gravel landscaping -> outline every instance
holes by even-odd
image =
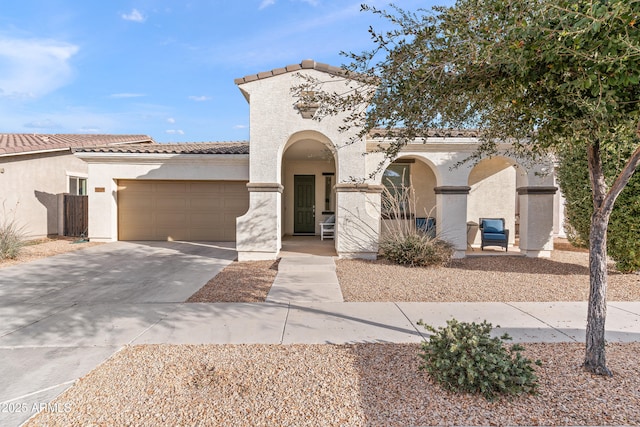
[[[253,261],[240,263],[236,261],[227,266],[225,269],[213,278],[202,288],[189,298],[186,302],[190,303],[213,302],[264,302],[277,273],[278,261]]]
[[[4,259],[0,260],[0,268],[6,267],[32,261],[43,258],[82,249],[88,247],[103,244],[98,242],[78,242],[80,238],[72,238],[58,237],[56,238],[47,238],[29,242],[22,248],[17,258],[13,259]]]
[[[534,259],[517,256],[473,257],[452,261],[448,267],[414,268],[394,265],[384,260],[371,261],[359,260],[336,260],[337,272],[344,299],[349,302],[369,301],[374,302],[394,301],[399,302],[510,302],[587,301],[589,289],[588,253],[584,251],[556,250],[550,259]],[[277,271],[277,264],[270,261],[232,263],[191,298],[187,302],[264,302]],[[640,301],[640,274],[619,274],[611,264],[608,287],[608,300],[613,301]]]
[[[337,260],[337,272],[345,301],[448,302],[507,302],[588,301],[589,291],[588,252],[554,251],[550,259],[532,259],[519,256],[471,257],[452,261],[448,267],[414,268],[392,265],[385,261]],[[607,297],[609,301],[640,301],[640,274],[621,274],[615,271],[612,264],[609,273]]]
[[[584,349],[582,344],[527,344],[525,353],[528,357],[542,360],[542,366],[536,368],[540,386],[538,396],[527,395],[490,402],[478,396],[452,394],[432,383],[426,374],[418,370],[418,344],[305,345],[139,346],[125,348],[56,399],[56,407],[69,409],[42,413],[25,425],[30,426],[83,426],[88,425],[121,426],[219,426],[397,426],[422,425],[640,425],[640,364],[637,357],[640,343],[610,345],[608,351],[613,378],[598,377],[585,373],[580,367]]]

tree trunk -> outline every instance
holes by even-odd
[[[607,275],[607,232],[609,219],[617,198],[627,184],[640,163],[640,146],[637,147],[614,182],[610,189],[607,189],[602,164],[599,141],[596,139],[593,144],[587,147],[588,164],[592,191],[594,212],[591,218],[589,250],[590,288],[586,334],[586,352],[584,365],[587,370],[596,374],[611,376],[611,371],[606,367],[605,334]],[[637,132],[640,138],[640,121]]]
[[[589,246],[590,250],[589,262],[590,276],[590,287],[586,334],[586,352],[584,365],[587,370],[596,374],[611,376],[611,371],[606,367],[605,334],[607,275],[607,253],[606,244],[608,216],[603,217],[594,212],[591,221]]]
[[[597,139],[592,145],[588,147],[587,153],[594,209],[591,219],[589,243],[589,255],[590,287],[586,333],[586,350],[584,366],[587,370],[596,374],[611,376],[611,371],[606,367],[605,332],[606,307],[607,273],[607,233],[609,217],[614,203],[607,203],[607,189],[600,154],[600,145]]]

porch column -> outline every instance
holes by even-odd
[[[453,244],[454,248],[454,258],[464,258],[466,253],[467,245],[467,198],[470,191],[470,186],[442,186],[435,188],[437,208],[437,217],[436,226],[437,234],[440,238]]]
[[[517,189],[520,205],[520,227],[519,231],[520,241],[519,245],[522,253],[529,257],[550,257],[553,248],[554,212],[554,197],[557,190],[556,186],[531,186],[527,187],[521,187]]]
[[[236,246],[239,261],[266,260],[275,260],[281,248],[281,201],[283,186],[278,183],[250,183],[246,184],[249,192],[250,207],[246,214],[236,219]]]
[[[336,245],[336,250],[340,258],[353,258],[376,259],[378,251],[378,240],[380,232],[380,217],[381,195],[384,187],[380,185],[366,184],[336,184],[336,229],[335,233]]]

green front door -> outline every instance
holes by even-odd
[[[294,175],[294,233],[298,234],[315,234],[315,175]]]

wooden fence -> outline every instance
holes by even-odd
[[[82,236],[85,237],[88,235],[88,196],[84,195],[64,195],[64,235],[67,236],[78,237]]]

